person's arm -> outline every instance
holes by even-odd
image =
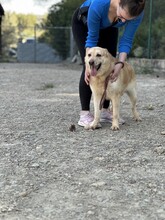
[[[100,24],[101,17],[100,12],[101,14],[101,10],[98,6],[97,1],[94,1],[90,6],[88,12],[87,22],[88,28],[88,34],[86,39],[86,43],[85,46],[88,47],[92,47],[96,46],[99,38]]]
[[[132,20],[128,21],[126,25],[125,24],[125,28],[124,32],[119,41],[119,53],[125,52],[125,53],[129,54],[130,51],[132,47],[134,37],[137,30],[142,21],[144,13],[143,11],[139,16]]]
[[[123,67],[125,60],[126,62],[127,57],[127,53],[123,52],[119,54],[119,60],[118,58],[119,62],[116,64],[115,64],[114,68],[110,76],[110,80],[112,83],[116,81],[120,73],[120,71]]]
[[[130,51],[132,47],[133,39],[137,29],[139,26],[142,20],[143,16],[144,13],[143,13],[135,19],[132,20],[127,23],[129,24],[126,24],[125,30],[122,37],[121,38],[119,44],[119,61],[123,62],[124,63],[126,61],[127,57],[127,55]],[[119,63],[115,65],[110,78],[111,82],[115,82],[117,79],[120,73],[121,68],[123,67],[122,63]]]
[[[86,69],[85,72],[85,78],[84,79],[87,85],[89,85],[90,76],[88,72],[87,71]],[[90,48],[86,48],[86,55],[87,53]]]

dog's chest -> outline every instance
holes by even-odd
[[[91,90],[94,92],[101,93],[105,90],[105,82],[102,80],[95,78],[97,77],[92,77],[94,78],[91,78],[90,83]]]

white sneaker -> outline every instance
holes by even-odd
[[[89,112],[86,114],[80,114],[80,118],[78,122],[78,126],[79,125],[83,127],[90,124],[94,119],[93,115]]]
[[[105,122],[112,123],[112,113],[108,110],[104,111],[102,111],[100,117],[100,122]]]
[[[100,117],[100,122],[108,123],[112,123],[112,120],[113,116],[111,111],[107,110],[106,111],[102,111]],[[119,118],[119,124],[125,124],[125,120],[121,118]]]

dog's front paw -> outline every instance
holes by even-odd
[[[119,130],[119,125],[114,125],[112,124],[111,128],[114,132],[115,131]]]
[[[112,123],[111,129],[114,131],[120,130],[119,129],[119,120],[115,118],[113,118]]]
[[[136,110],[133,115],[134,120],[138,122],[138,121],[142,121],[142,120],[138,112]]]
[[[87,130],[91,129],[94,130],[102,127],[100,123],[96,124],[92,123],[87,125],[83,128],[85,128]]]
[[[134,116],[134,120],[138,122],[143,120],[141,118],[139,115],[135,115],[137,116]]]
[[[143,121],[142,120],[139,116],[137,119],[137,117],[133,119],[137,122]]]
[[[90,124],[86,125],[83,127],[87,130],[91,129],[91,128]]]

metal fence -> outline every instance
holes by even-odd
[[[1,59],[2,61],[23,62],[52,63],[56,63],[69,58],[71,59],[77,51],[76,48],[71,29],[70,27],[46,27],[42,28],[37,26],[24,28],[22,27],[15,27],[11,26],[5,27],[3,25],[2,32],[2,44]]]

